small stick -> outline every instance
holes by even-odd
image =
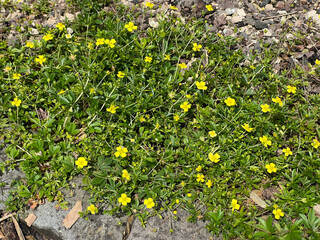
[[[297,13],[303,12],[301,11],[297,11],[293,12],[284,14],[282,14],[274,16],[266,17],[261,19],[262,21],[265,20],[271,19],[284,16],[293,15]]]
[[[5,216],[1,218],[0,217],[0,222],[1,222],[15,215],[15,213],[11,214]]]

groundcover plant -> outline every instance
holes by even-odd
[[[238,238],[287,239],[317,239],[319,223],[313,208],[319,201],[319,107],[320,99],[318,95],[309,95],[305,90],[307,73],[295,69],[289,79],[285,73],[275,74],[270,63],[274,56],[269,48],[265,50],[263,58],[253,54],[250,59],[236,48],[236,39],[215,34],[203,19],[183,22],[175,13],[176,7],[170,7],[166,13],[158,13],[154,27],[143,29],[141,24],[136,21],[138,14],[146,14],[158,7],[150,3],[137,13],[124,6],[114,5],[111,11],[103,11],[104,3],[83,1],[81,13],[74,22],[61,22],[51,28],[40,28],[41,38],[35,40],[27,32],[16,46],[8,46],[4,40],[0,46],[0,100],[1,130],[5,137],[7,161],[0,164],[1,170],[18,167],[25,173],[25,178],[12,183],[11,194],[7,201],[8,210],[16,211],[29,204],[45,199],[59,202],[60,207],[68,208],[61,190],[68,187],[70,181],[76,176],[82,176],[85,187],[92,195],[83,215],[103,213],[113,214],[119,212],[137,216],[144,225],[149,217],[170,211],[174,219],[178,210],[185,207],[190,213],[189,221],[208,220],[207,228],[214,234],[223,234],[226,239]],[[266,206],[260,207],[249,198],[253,189],[271,193],[265,198]],[[72,34],[67,32],[67,28],[72,28]]]

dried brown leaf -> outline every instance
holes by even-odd
[[[262,191],[258,190],[253,190],[252,192],[251,190],[250,197],[258,206],[259,206],[263,208],[265,208],[267,206],[266,202],[259,196],[262,196]]]
[[[131,231],[132,226],[135,218],[134,215],[130,215],[132,216],[129,216],[127,221],[126,228],[126,229],[123,236],[123,240],[126,240],[128,237]]]
[[[37,113],[39,117],[40,120],[45,120],[49,118],[49,116],[48,112],[40,108],[37,110]]]

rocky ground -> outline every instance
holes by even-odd
[[[167,12],[171,4],[178,8],[176,14],[186,21],[191,21],[195,18],[204,18],[210,26],[211,30],[225,36],[231,36],[238,39],[238,45],[248,57],[260,52],[264,48],[272,45],[278,49],[279,55],[273,62],[275,72],[289,70],[288,75],[294,65],[298,65],[307,71],[311,71],[316,59],[320,59],[320,30],[320,2],[313,0],[289,0],[285,1],[267,0],[244,1],[226,0],[211,1],[207,0],[148,0],[154,3],[153,16],[160,11]],[[134,240],[145,239],[215,239],[220,238],[212,238],[205,228],[205,222],[200,221],[194,225],[186,221],[188,214],[183,210],[178,211],[178,221],[173,221],[171,214],[164,215],[162,220],[157,217],[151,218],[145,229],[140,225],[139,221],[122,216],[91,215],[88,220],[79,219],[71,229],[66,230],[61,224],[69,211],[56,210],[55,203],[46,202],[33,210],[32,209],[20,216],[23,220],[30,212],[38,216],[32,227],[44,235],[42,239],[107,239],[111,240],[126,239]],[[13,45],[18,41],[23,40],[23,34],[29,32],[35,40],[42,37],[39,32],[41,26],[53,27],[57,23],[66,19],[73,21],[79,13],[74,9],[69,7],[64,0],[49,1],[44,5],[39,1],[31,0],[17,1],[4,5],[5,0],[0,0],[0,41],[7,40],[9,46]],[[18,170],[11,170],[0,176],[0,183],[3,182],[0,195],[2,201],[6,197],[10,188],[10,181],[24,176]],[[73,197],[66,191],[67,200],[73,205],[80,200],[85,203],[89,196],[81,190],[81,179],[74,179]],[[146,18],[137,19],[142,28],[156,27],[157,16],[150,21],[147,14]],[[320,80],[315,78],[308,78],[311,84],[306,90],[312,93],[319,93],[320,88],[319,84]],[[133,8],[133,6],[137,12],[146,1],[130,0],[121,0],[121,3]],[[212,4],[213,11],[207,11],[206,5]],[[0,156],[2,162],[5,158],[3,152]],[[4,209],[4,205],[0,201],[0,209]],[[175,230],[170,234],[170,229]],[[67,30],[72,33],[72,29]]]

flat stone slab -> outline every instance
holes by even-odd
[[[177,215],[178,219],[173,221],[171,213],[165,213],[163,219],[161,219],[157,216],[152,217],[147,220],[146,228],[143,227],[138,219],[135,220],[132,226],[131,232],[126,240],[223,240],[219,237],[214,237],[207,231],[205,227],[206,223],[200,220],[195,223],[188,222],[187,218],[189,215],[187,211],[182,209],[177,209]],[[172,227],[173,232],[169,232]]]
[[[125,228],[124,224],[119,224],[126,220],[126,217],[122,217],[120,218],[112,216],[100,214],[88,216],[88,220],[81,218],[69,229],[65,229],[63,226],[63,220],[70,210],[56,210],[55,205],[58,203],[54,202],[48,202],[43,205],[41,205],[35,210],[30,210],[29,212],[34,214],[38,217],[33,224],[32,227],[47,237],[51,240],[107,240],[120,240],[122,239]]]

